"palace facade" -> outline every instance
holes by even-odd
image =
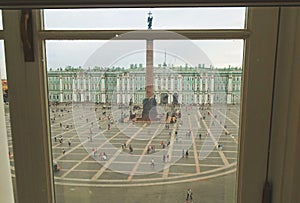
[[[92,102],[122,104],[128,104],[131,99],[134,104],[141,104],[145,96],[145,90],[146,80],[145,76],[146,69],[140,65],[131,65],[130,69],[118,68],[95,68],[86,70],[79,68],[68,67],[64,69],[48,70],[48,78],[49,102]],[[233,104],[240,103],[242,73],[242,69],[237,67],[217,68],[207,68],[200,64],[198,67],[158,67],[154,68],[153,82],[154,84],[154,94],[158,103],[163,104],[170,104],[176,101],[181,104]]]

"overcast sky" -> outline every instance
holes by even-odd
[[[109,9],[45,10],[45,29],[72,29],[76,30],[85,29],[96,30],[121,29],[140,30],[147,29],[147,17],[150,10],[153,17],[153,29],[159,29],[163,30],[170,29],[239,29],[244,28],[245,14],[245,8],[174,8],[146,9]],[[146,45],[145,41],[130,42],[129,44],[124,42],[98,41],[77,41],[46,41],[46,48],[48,69],[70,66],[104,66],[111,65],[128,67],[130,63],[145,64],[145,49]],[[166,60],[167,64],[183,65],[185,63],[192,65],[196,65],[200,63],[211,64],[217,67],[241,66],[243,53],[243,40],[202,40],[194,41],[184,40],[185,43],[161,41],[154,42],[154,65],[163,64],[166,54]],[[0,45],[0,64],[1,78],[5,78],[6,71],[4,69],[3,42]]]

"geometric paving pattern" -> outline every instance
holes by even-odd
[[[145,123],[122,123],[115,115],[120,115],[123,109],[106,110],[99,106],[75,104],[77,105],[62,105],[50,107],[52,151],[54,161],[61,167],[60,171],[55,173],[55,183],[63,185],[98,186],[123,186],[156,185],[183,182],[211,178],[235,172],[236,168],[238,144],[239,105],[213,105],[209,107],[189,106],[181,107],[182,116],[175,124],[167,125],[163,122]],[[6,114],[9,148],[12,152],[12,148],[9,114]],[[14,166],[13,159],[11,159],[12,173],[14,173]],[[129,144],[133,149],[130,153]],[[126,142],[126,148],[121,147]],[[110,122],[110,129],[107,128]],[[188,156],[185,155],[188,149]],[[62,143],[59,138],[63,138]]]

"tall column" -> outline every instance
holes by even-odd
[[[172,74],[171,79],[171,86],[170,89],[172,93],[174,89],[174,78]]]
[[[151,98],[153,95],[153,40],[149,39],[147,40],[146,61],[146,98]]]
[[[156,119],[157,114],[156,109],[156,99],[154,98],[154,94],[153,75],[153,40],[151,39],[147,39],[146,42],[146,74],[145,81],[146,87],[145,98],[143,101],[143,107],[142,118],[144,121],[148,121],[152,119]]]
[[[3,95],[2,88],[2,83],[0,83],[0,96],[1,94],[0,103],[0,164],[0,194],[0,202],[14,203],[13,191],[11,174],[9,158],[8,157],[8,144],[6,128],[5,121],[4,105],[2,96]]]

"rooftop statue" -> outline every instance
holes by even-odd
[[[148,24],[148,29],[151,30],[152,28],[152,23],[153,17],[151,12],[149,12],[148,15],[149,15],[147,20]]]

